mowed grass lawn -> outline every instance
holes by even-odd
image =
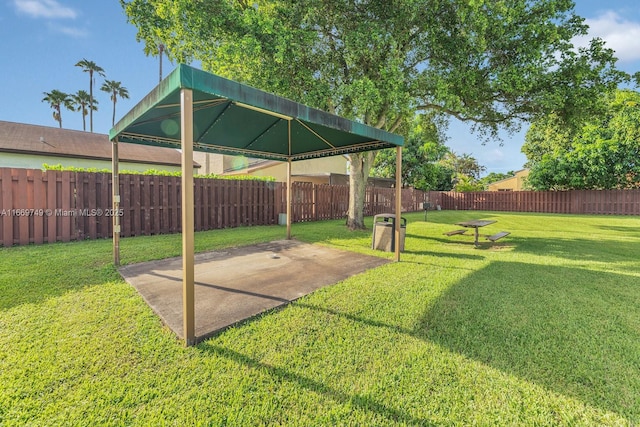
[[[110,240],[0,249],[0,425],[178,425],[301,425],[420,425],[638,425],[640,414],[640,217],[586,216],[458,211],[437,212],[408,214],[406,250],[400,263],[391,263],[320,290],[292,304],[241,324],[192,348],[184,348],[130,285],[123,281],[111,263]],[[371,231],[347,232],[343,220],[293,225],[295,239],[390,258],[394,255],[370,250]],[[222,230],[195,234],[197,251],[282,239],[286,231],[282,226]],[[180,255],[180,235],[122,239],[123,264]],[[454,222],[478,218],[498,220],[481,232],[511,231],[512,235],[475,250],[471,236],[443,236],[444,232],[456,229]]]

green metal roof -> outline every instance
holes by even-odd
[[[336,116],[248,86],[184,65],[180,65],[119,121],[110,131],[109,138],[124,142],[180,148],[181,142],[180,115],[180,91],[184,88],[193,90],[193,124],[194,150],[279,160],[295,160],[402,146],[404,141],[401,136]]]

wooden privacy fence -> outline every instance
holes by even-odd
[[[115,213],[112,208],[111,174],[99,173],[0,168],[0,242],[3,246],[112,237],[112,216],[121,215],[121,237],[181,232],[181,181],[179,177],[140,175],[120,175],[121,208]],[[196,231],[243,226],[277,224],[280,213],[286,213],[286,185],[282,183],[257,181],[223,180],[194,178],[194,222]],[[349,186],[314,185],[309,183],[294,183],[292,189],[292,222],[298,222],[345,218],[348,207]],[[366,192],[365,215],[394,211],[395,189],[369,187]],[[421,210],[424,193],[414,190],[402,190],[403,211]]]
[[[179,176],[120,175],[121,204],[118,212],[112,210],[111,173],[97,173],[1,168],[0,173],[0,188],[2,192],[0,199],[0,242],[5,246],[73,240],[105,238],[112,236],[112,222],[114,214],[121,216],[121,237],[144,235],[177,233],[181,230],[181,184]],[[276,224],[286,201],[285,187],[279,182],[220,180],[196,178],[194,184],[194,211],[195,227],[197,231],[246,225],[261,225]]]
[[[292,185],[292,222],[299,222],[346,218],[349,200],[349,186],[343,185],[320,185],[309,183],[297,182]],[[382,213],[393,213],[395,209],[395,188],[366,187],[364,206],[364,216],[371,216]],[[407,212],[422,210],[422,204],[425,199],[425,192],[413,189],[401,189],[402,211]]]
[[[451,210],[474,210],[552,213],[587,214],[640,215],[640,190],[634,189],[632,190],[581,190],[537,192],[533,191],[485,192],[462,193],[454,192],[429,192],[427,196],[432,205],[440,205],[442,209]]]
[[[6,246],[88,239],[107,238],[112,235],[112,216],[121,215],[121,237],[181,232],[181,183],[179,177],[140,175],[120,175],[121,204],[118,213],[112,210],[111,174],[97,173],[0,168],[0,244]],[[420,211],[425,200],[446,210],[467,210],[589,214],[640,215],[640,190],[580,190],[549,192],[483,192],[467,193],[445,192],[426,192],[410,189],[402,189],[402,211]],[[274,182],[222,180],[194,178],[194,221],[196,231],[243,226],[277,224],[281,213],[286,213],[286,185]],[[348,208],[349,186],[316,185],[309,183],[294,183],[292,189],[292,222],[302,222],[345,218]],[[369,216],[395,211],[395,188],[366,187],[364,215]]]

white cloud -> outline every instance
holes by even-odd
[[[86,37],[89,33],[84,29],[61,25],[51,24],[48,26],[50,30],[67,35],[73,37],[79,37],[77,38]]]
[[[78,14],[74,9],[62,5],[55,0],[14,0],[14,5],[18,12],[28,15],[34,18],[66,18],[75,19]]]
[[[499,149],[493,149],[491,152],[491,156],[492,160],[496,161],[500,161],[504,159],[505,157],[503,150]]]
[[[597,37],[603,39],[606,43],[606,47],[613,49],[616,53],[616,57],[622,62],[632,62],[640,59],[640,49],[637,48],[638,40],[640,40],[640,22],[629,21],[613,11],[608,11],[593,19],[586,19],[585,22],[589,27],[589,36],[576,39],[575,43],[579,46],[586,46],[591,39]]]

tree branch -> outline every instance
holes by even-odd
[[[395,130],[399,127],[402,122],[402,117],[400,116],[398,116],[395,120],[391,127],[389,128],[389,132],[395,132]]]
[[[433,110],[450,115],[463,122],[472,122],[486,124],[498,124],[517,119],[518,120],[528,120],[527,116],[517,113],[512,113],[500,114],[496,117],[476,117],[468,116],[459,111],[448,108],[438,104],[427,103],[425,104],[419,105],[415,108],[422,111]]]

